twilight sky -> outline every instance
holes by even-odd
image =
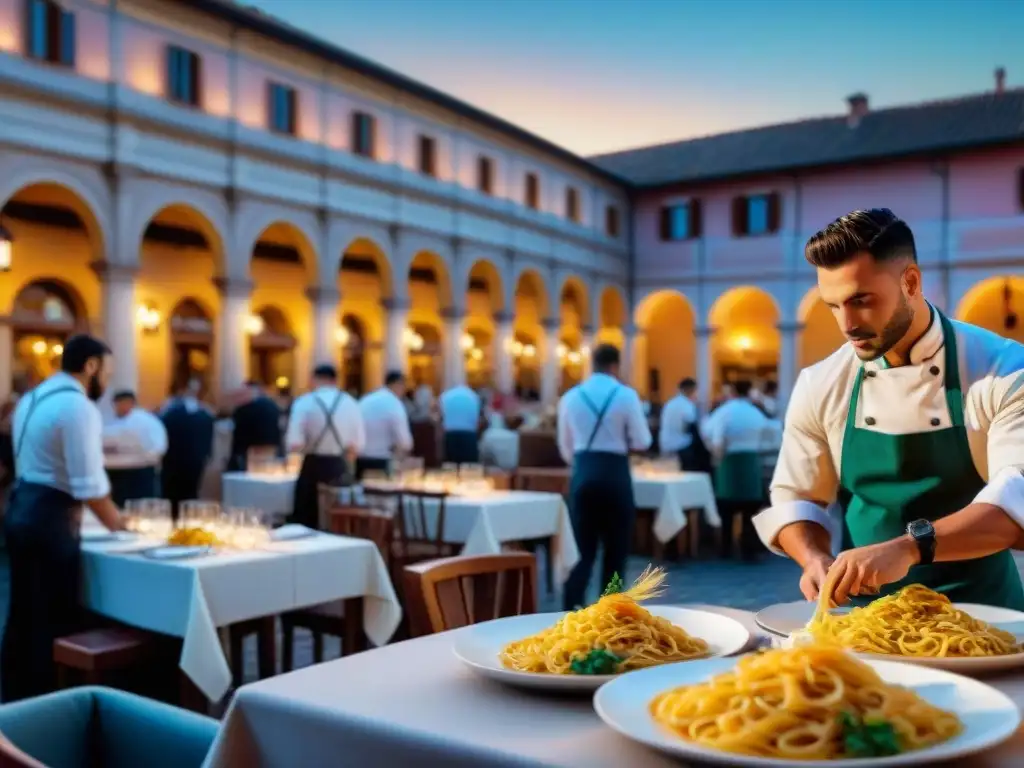
[[[583,155],[844,111],[846,96],[859,90],[868,93],[873,107],[934,99],[991,89],[996,65],[1007,67],[1009,88],[1024,82],[1023,0],[246,0],[274,16],[482,108]]]

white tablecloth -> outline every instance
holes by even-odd
[[[721,525],[710,476],[706,473],[680,472],[656,477],[633,475],[634,501],[638,508],[657,510],[652,530],[659,541],[665,543],[676,537],[687,525],[686,510],[698,508],[703,510],[705,521],[710,525],[717,528]]]
[[[249,552],[220,552],[209,556],[173,561],[152,559],[138,552],[147,545],[136,542],[83,542],[84,604],[91,610],[130,625],[184,639],[180,667],[211,701],[219,701],[231,686],[231,673],[217,630],[234,623],[340,599],[364,597],[364,625],[369,638],[380,646],[388,641],[401,620],[401,608],[380,553],[371,541],[320,534],[306,539],[271,543],[265,550]]]
[[[283,519],[292,513],[297,475],[293,474],[269,475],[240,472],[225,472],[222,476],[222,507],[247,507],[256,508],[275,518]]]
[[[560,584],[579,560],[579,554],[565,502],[559,494],[527,491],[495,491],[479,496],[451,496],[446,499],[445,523],[443,538],[446,542],[464,544],[462,555],[496,554],[501,552],[501,543],[552,537],[556,539],[552,554],[554,573]],[[428,531],[436,530],[436,513],[429,514],[438,507],[435,501],[426,504]],[[414,523],[418,525],[418,517],[406,517]],[[408,500],[410,507],[418,503],[413,500]]]

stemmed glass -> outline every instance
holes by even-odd
[[[171,505],[168,499],[147,498],[130,500],[126,502],[124,511],[127,530],[138,533],[147,538],[166,539],[170,534],[172,527]]]

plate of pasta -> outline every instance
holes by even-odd
[[[785,766],[802,765],[865,766],[928,765],[985,750],[1010,738],[1020,726],[1021,714],[1011,699],[987,684],[946,671],[883,660],[864,660],[832,646],[816,645],[764,651],[729,659],[712,659],[642,670],[607,683],[595,694],[594,707],[603,722],[628,738],[683,758],[741,766]]]
[[[758,623],[772,631],[777,627],[789,630],[791,644],[813,642],[831,643],[855,653],[894,658],[911,663],[967,673],[993,671],[1024,666],[1024,613],[995,606],[953,603],[944,595],[921,585],[909,585],[890,595],[878,598],[865,606],[844,610],[830,610],[823,604],[802,604],[800,610],[787,604],[759,614]]]
[[[742,650],[750,640],[749,632],[737,620],[707,611],[668,606],[643,607],[640,603],[658,596],[665,575],[661,570],[648,568],[630,589],[623,591],[621,582],[614,582],[594,605],[576,611],[515,616],[476,624],[457,633],[453,649],[456,655],[475,672],[504,683],[526,687],[568,691],[592,691],[617,676],[646,667],[733,654]]]

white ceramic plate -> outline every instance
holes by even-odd
[[[476,672],[486,677],[511,685],[557,691],[594,691],[602,684],[622,675],[560,675],[520,672],[503,668],[498,655],[508,643],[536,634],[552,626],[567,613],[559,612],[510,617],[477,624],[460,631],[453,642],[455,655]],[[706,640],[713,656],[725,656],[742,651],[751,638],[744,625],[734,619],[712,612],[668,606],[645,606],[653,614],[667,619],[691,635]]]
[[[677,686],[700,683],[733,667],[737,659],[711,659],[640,670],[607,683],[595,694],[594,705],[597,713],[605,723],[626,737],[668,753],[695,761],[704,761],[735,766],[828,766],[832,768],[871,767],[906,765],[933,765],[941,761],[976,753],[999,744],[1012,736],[1020,725],[1021,715],[1013,701],[1003,693],[981,682],[945,671],[889,661],[868,660],[886,682],[896,683],[912,689],[931,704],[955,713],[964,724],[963,732],[950,741],[925,749],[907,752],[891,757],[795,762],[790,760],[738,755],[722,752],[685,741],[656,723],[649,713],[648,704],[658,694]]]
[[[1002,656],[954,658],[911,657],[881,654],[856,654],[863,658],[897,660],[916,665],[943,669],[964,674],[975,674],[1024,667],[1024,652]],[[762,629],[784,638],[800,634],[812,617],[816,608],[816,603],[801,601],[772,605],[756,614],[755,621]],[[1024,641],[1024,613],[1000,607],[956,602],[956,607],[977,619],[1015,635],[1019,643]],[[849,609],[841,608],[836,612],[844,612]]]
[[[210,554],[214,549],[209,546],[176,546],[166,545],[145,550],[141,553],[147,557],[158,560],[176,560],[187,559],[204,556]]]

